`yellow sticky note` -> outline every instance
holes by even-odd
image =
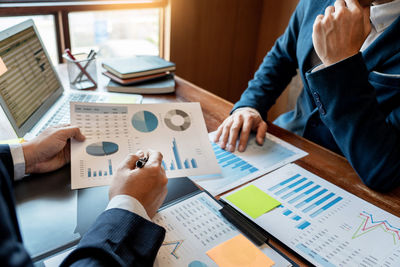
[[[0,58],[0,76],[4,74],[7,70],[7,68],[1,57]]]
[[[237,191],[226,197],[227,201],[228,200],[245,213],[254,219],[258,218],[258,217],[267,212],[280,205],[281,203],[254,185],[250,185]]]
[[[265,267],[272,266],[276,263],[268,257],[257,247],[244,236],[240,234],[231,239],[213,248],[206,252],[209,257],[220,267]]]

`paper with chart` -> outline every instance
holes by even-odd
[[[203,192],[162,210],[155,215],[153,221],[166,229],[166,236],[162,245],[157,255],[155,267],[211,267],[218,266],[205,254],[209,250],[241,233],[223,217],[219,211],[222,207],[214,200],[210,196]],[[292,266],[289,262],[270,247],[265,244],[260,248],[262,252],[275,262],[277,266]]]
[[[245,152],[237,152],[231,153],[220,148],[218,144],[212,143],[212,147],[222,170],[220,174],[197,176],[191,176],[190,178],[200,185],[214,196],[227,191],[249,181],[285,165],[303,157],[307,155],[308,153],[272,135],[267,132],[264,144],[261,146],[256,143],[254,134],[250,136]],[[210,140],[212,140],[215,132],[209,134]]]
[[[256,180],[250,184],[259,188],[282,203],[279,207],[252,220],[256,223],[316,266],[363,266],[367,267],[380,266],[400,266],[400,218],[393,215],[355,196],[294,164],[290,164]],[[246,213],[242,212],[246,217],[251,218]],[[229,200],[223,197],[230,204]]]
[[[207,135],[207,131],[199,103],[132,104],[75,103],[71,103],[71,123],[80,126],[81,130],[86,137],[84,142],[71,141],[71,163],[72,189],[106,185],[110,183],[117,166],[130,153],[134,153],[140,149],[144,151],[151,149],[159,151],[163,154],[163,166],[169,178],[203,174],[218,173],[220,170]]]

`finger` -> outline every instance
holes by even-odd
[[[256,140],[259,145],[263,145],[265,138],[265,137],[267,130],[267,126],[266,122],[262,121],[259,126],[257,130],[256,139]]]
[[[335,11],[336,13],[337,11],[346,7],[346,4],[344,0],[338,0],[334,3]]]
[[[350,10],[354,10],[362,8],[361,7],[359,1],[360,0],[345,0],[346,5]]]
[[[373,0],[359,0],[359,3],[361,7],[367,7],[369,8],[372,4]]]
[[[60,129],[62,138],[66,140],[70,138],[73,138],[77,140],[78,141],[84,141],[85,139],[85,137],[81,132],[78,126],[67,126],[67,127]]]
[[[218,128],[214,137],[214,140],[212,140],[216,143],[218,142],[222,133],[223,129],[224,121]]]
[[[136,163],[139,159],[139,156],[135,154],[129,154],[124,160],[122,163],[122,167],[127,168],[132,170],[133,169],[136,167]]]
[[[363,8],[364,16],[364,24],[365,28],[364,30],[367,37],[370,33],[372,28],[370,18],[370,7],[365,7]]]
[[[136,153],[136,154],[139,158],[143,158],[145,155],[145,154],[142,150],[138,150]]]
[[[239,133],[242,127],[243,121],[243,117],[239,115],[235,120],[230,129],[229,139],[227,149],[232,152],[234,152],[236,145],[237,140],[239,135]]]
[[[329,16],[333,15],[334,11],[335,13],[335,8],[332,6],[328,6],[325,10],[325,17],[329,17]]]
[[[243,152],[246,148],[249,136],[251,131],[252,125],[252,120],[250,119],[246,119],[243,124],[243,126],[240,137],[238,150],[241,152]]]
[[[222,132],[219,143],[221,148],[224,149],[225,149],[227,143],[229,138],[230,129],[233,122],[231,121],[233,120],[229,120],[224,126]]]
[[[313,41],[314,39],[315,34],[319,35],[320,33],[321,35],[321,23],[324,17],[324,15],[318,15],[315,20],[314,22],[313,29]]]
[[[163,157],[163,156],[160,152],[153,150],[149,150],[148,153],[148,160],[146,165],[149,164],[147,165],[155,164],[160,165],[162,161]]]

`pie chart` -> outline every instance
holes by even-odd
[[[167,112],[166,117],[165,115],[164,121],[168,128],[175,131],[183,131],[189,128],[191,124],[191,121],[189,115],[185,112],[181,110],[175,109]]]
[[[118,145],[112,142],[98,142],[90,144],[86,147],[86,151],[89,155],[96,156],[104,156],[113,154],[117,152],[119,147],[118,146]]]
[[[135,129],[141,132],[146,132],[144,133],[150,132],[156,129],[158,125],[158,120],[156,116],[151,112],[147,111],[140,111],[136,113],[135,113],[132,118],[132,124]]]

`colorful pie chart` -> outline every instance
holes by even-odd
[[[119,147],[118,146],[118,145],[112,142],[106,142],[102,141],[104,142],[98,142],[91,144],[86,147],[86,151],[89,155],[96,156],[104,156],[113,154],[117,152]]]
[[[151,112],[147,111],[138,111],[140,112],[135,113],[132,118],[132,124],[135,129],[141,132],[151,132],[157,128],[158,124],[158,120],[156,116]]]

